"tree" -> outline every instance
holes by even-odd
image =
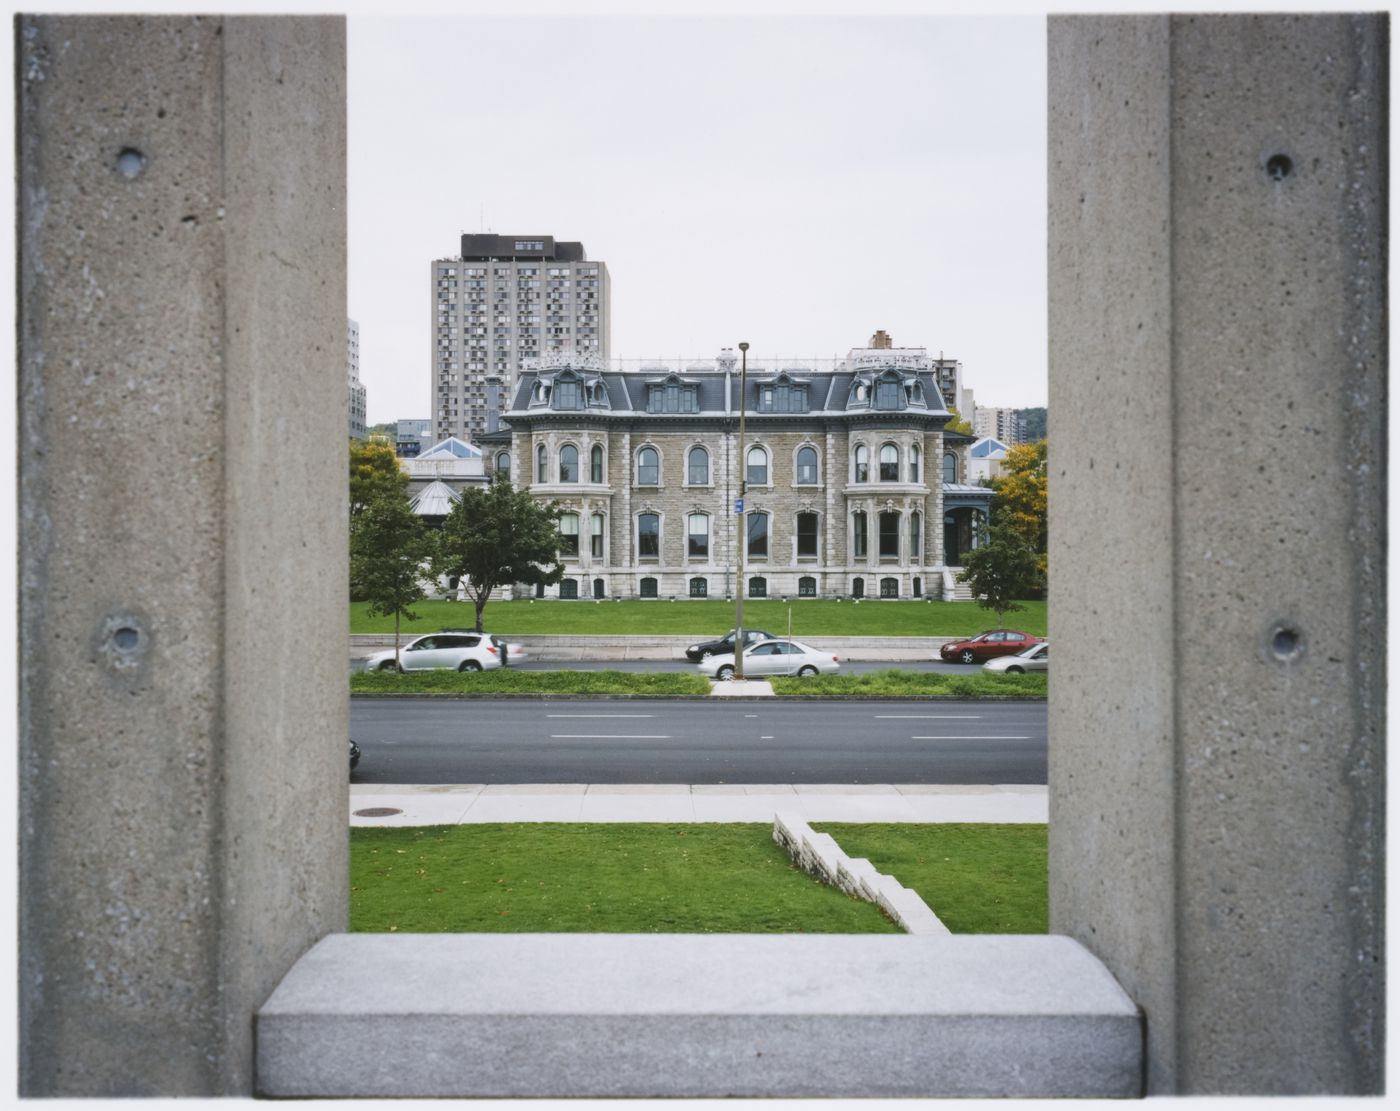
[[[944,431],[970,435],[974,435],[973,429],[969,421],[961,416],[956,408],[950,407],[948,411],[952,414],[952,418],[945,426]]]
[[[1046,577],[1048,544],[1047,505],[1047,440],[1009,446],[999,475],[991,480],[994,496],[991,507],[992,525],[1008,525],[1031,547],[1036,556],[1042,585]]]
[[[400,617],[415,621],[416,615],[407,608],[424,597],[422,578],[424,564],[431,556],[432,540],[404,497],[380,496],[366,504],[352,523],[350,562],[351,582],[369,604],[366,611],[372,616],[393,614],[395,624],[395,664],[399,663]]]
[[[349,506],[352,523],[375,499],[390,496],[400,499],[406,498],[409,478],[401,468],[392,443],[384,439],[372,437],[363,441],[351,439],[349,447],[349,479],[350,485]]]
[[[506,475],[498,473],[487,488],[466,488],[439,528],[432,568],[434,576],[458,576],[475,605],[476,631],[483,632],[483,611],[491,593],[498,587],[514,583],[557,583],[562,576],[557,525],[560,512],[555,503],[542,504],[525,490],[517,490]]]
[[[1013,600],[1026,597],[1038,587],[1039,575],[1036,554],[1014,528],[1005,524],[992,524],[985,543],[964,556],[964,567],[957,578],[971,586],[980,606],[996,611],[998,625],[1003,624],[1004,613],[1023,608]]]

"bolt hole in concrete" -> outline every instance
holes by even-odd
[[[133,148],[123,148],[117,156],[116,168],[124,177],[131,179],[141,175],[146,165],[146,158],[141,152]]]
[[[124,652],[134,651],[139,643],[140,635],[138,630],[127,625],[116,629],[112,634],[112,642],[117,649]]]
[[[1293,167],[1292,159],[1285,154],[1279,153],[1269,158],[1265,166],[1268,176],[1275,181],[1282,181],[1291,174]]]
[[[1291,662],[1299,658],[1303,654],[1304,644],[1302,635],[1298,630],[1285,626],[1279,626],[1274,629],[1271,638],[1271,651],[1275,658],[1282,662]]]

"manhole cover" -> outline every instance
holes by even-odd
[[[400,814],[404,811],[398,808],[384,807],[372,807],[354,811],[354,816],[365,817],[386,817]]]

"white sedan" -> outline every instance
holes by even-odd
[[[1048,672],[1048,641],[1042,641],[1022,650],[1016,654],[1000,657],[987,661],[983,666],[983,671],[1019,674],[1030,672]]]
[[[820,652],[796,641],[782,640],[767,640],[746,648],[743,655],[745,678],[795,675],[804,677],[837,672],[839,668],[839,658],[829,652]],[[698,664],[697,668],[707,675],[722,681],[732,679],[735,671],[735,658],[733,652],[709,657]]]

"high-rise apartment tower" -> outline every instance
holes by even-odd
[[[549,236],[506,236],[491,234],[463,234],[459,257],[434,260],[431,267],[433,426],[436,441],[451,435],[470,441],[482,433],[495,431],[500,412],[509,406],[517,376],[527,360],[556,352],[606,359],[610,353],[610,280],[605,262],[589,261],[581,243],[558,241]]]
[[[357,321],[347,319],[347,375],[348,397],[348,420],[349,436],[363,440],[366,434],[367,389],[360,380],[359,331]]]

